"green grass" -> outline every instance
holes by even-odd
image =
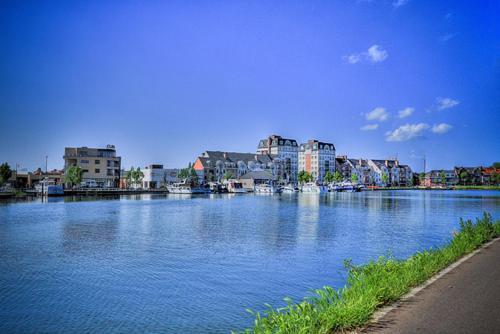
[[[346,287],[336,291],[330,287],[315,290],[313,295],[296,304],[286,297],[287,306],[276,310],[267,304],[268,309],[262,314],[250,311],[255,317],[255,323],[253,329],[247,329],[244,333],[328,333],[353,329],[365,325],[377,309],[395,301],[415,287],[423,283],[438,272],[472,251],[494,238],[500,236],[500,221],[493,221],[491,215],[484,212],[484,216],[474,223],[470,220],[460,220],[460,229],[449,243],[438,249],[430,249],[416,254],[405,260],[399,260],[389,257],[382,257],[365,265],[355,266],[348,260],[345,264],[349,271]]]
[[[454,186],[454,189],[459,190],[500,190],[500,186],[493,186],[495,185],[487,186],[469,186],[458,185]]]

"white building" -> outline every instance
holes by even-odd
[[[144,189],[158,189],[164,187],[168,184],[178,182],[178,177],[179,169],[165,169],[163,165],[157,164],[153,164],[146,167],[141,171],[144,173],[144,177],[142,181]]]
[[[309,140],[308,142],[300,145],[299,152],[298,163],[299,171],[306,171],[311,174],[314,180],[322,182],[327,171],[333,174],[335,171],[335,146],[331,143],[327,143],[316,140]]]
[[[298,145],[296,140],[292,139],[287,139],[277,135],[272,135],[265,139],[260,140],[257,149],[257,154],[262,155],[271,155],[277,157],[276,163],[281,163],[284,169],[283,172],[283,178],[288,181],[293,182],[297,182],[298,166]]]

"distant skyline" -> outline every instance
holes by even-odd
[[[451,168],[456,165],[489,165],[500,158],[500,1],[339,0],[335,1],[54,1],[4,1],[0,3],[0,106],[2,121],[0,136],[0,161],[32,170],[44,166],[48,155],[48,169],[63,168],[64,147],[82,146],[99,147],[114,144],[125,168],[160,163],[169,168],[185,166],[205,150],[255,152],[259,140],[273,134],[296,139],[299,143],[314,139],[335,143],[337,154],[357,158],[397,158],[417,171],[422,170],[424,154],[427,159],[427,169]]]

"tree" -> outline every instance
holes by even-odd
[[[64,178],[65,183],[69,184],[72,186],[76,185],[81,183],[83,174],[83,170],[80,167],[76,166],[71,166],[66,170]]]
[[[312,180],[312,176],[306,171],[303,170],[298,173],[298,179],[299,183],[306,183],[311,181]]]
[[[330,183],[334,181],[334,175],[329,171],[327,171],[324,177],[324,181],[327,183]]]
[[[135,186],[142,183],[142,179],[144,178],[144,174],[140,169],[138,166],[135,170],[134,167],[131,167],[131,168],[126,174],[127,185],[131,184]]]
[[[443,185],[447,184],[446,183],[446,175],[444,171],[441,171],[440,174],[440,183]]]
[[[494,162],[492,166],[492,167],[496,169],[500,169],[500,162]]]
[[[137,169],[133,172],[132,176],[132,180],[135,185],[143,183],[142,182],[143,177],[144,179],[144,174],[140,169],[138,166]]]
[[[9,180],[12,175],[12,171],[8,163],[6,162],[0,165],[0,185],[1,185],[5,183]]]
[[[229,171],[226,171],[224,174],[223,178],[226,180],[232,179],[233,178],[233,174]]]
[[[387,174],[388,173],[383,172],[381,176],[382,184],[383,182],[386,186],[387,185],[389,178]]]
[[[343,177],[339,171],[335,171],[333,175],[333,181],[336,182],[341,182],[343,179]]]
[[[189,178],[190,174],[189,170],[188,168],[184,168],[180,170],[178,176],[179,179],[185,179]]]
[[[358,181],[358,175],[355,173],[354,172],[351,176],[351,180],[353,183],[357,183]]]
[[[459,177],[459,178],[463,185],[464,185],[468,182],[469,178],[469,174],[467,170],[464,170],[460,172]]]

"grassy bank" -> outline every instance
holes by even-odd
[[[457,185],[453,187],[456,190],[500,190],[500,186],[465,186]]]
[[[466,254],[471,252],[493,238],[500,236],[500,221],[493,221],[491,216],[485,213],[483,217],[474,223],[469,220],[460,222],[460,231],[456,233],[451,241],[442,248],[429,250],[417,253],[406,260],[399,260],[392,258],[382,257],[363,266],[353,266],[349,261],[345,262],[349,272],[346,286],[342,289],[338,290],[328,287],[314,291],[314,295],[296,305],[286,299],[288,306],[278,309],[269,308],[264,315],[255,312],[255,323],[254,328],[246,330],[247,333],[328,333],[352,329],[366,324],[377,309],[395,301],[416,286],[420,285],[435,274]]]

